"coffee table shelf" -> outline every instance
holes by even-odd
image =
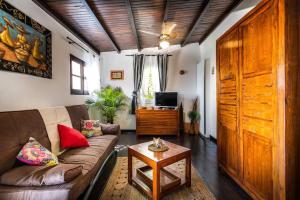
[[[181,183],[181,179],[167,170],[163,168],[161,169],[160,178],[160,182],[161,192],[164,192],[172,188],[180,185]],[[136,172],[136,176],[143,182],[152,190],[153,180],[153,171],[151,167],[149,166],[143,166],[145,167],[138,168]]]
[[[153,191],[151,186],[151,188],[144,182],[143,181],[139,176],[133,176],[132,179],[132,184],[139,190],[145,193],[151,198],[153,198]],[[185,182],[181,180],[179,185],[176,185],[167,189],[160,191],[160,198],[161,198],[173,191],[174,191],[180,188],[185,186]],[[161,189],[162,190],[162,187],[160,187]]]

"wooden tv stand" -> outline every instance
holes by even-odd
[[[157,110],[151,109],[153,110],[145,109],[137,109],[136,112],[136,132],[137,136],[140,135],[152,135],[156,136],[165,135],[175,135],[179,136],[180,131],[179,130],[179,113],[178,109]]]

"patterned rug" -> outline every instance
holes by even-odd
[[[118,157],[117,162],[100,199],[101,200],[148,200],[149,198],[134,187],[127,183],[127,175],[128,171],[127,164],[127,157]],[[191,171],[192,175],[192,185],[190,188],[184,187],[169,195],[166,196],[162,199],[167,200],[214,200],[215,198],[213,194],[209,190],[202,180],[199,177],[196,171],[193,167]],[[170,168],[176,169],[180,174],[184,175],[185,169],[185,161],[183,160],[178,162],[171,165]],[[133,159],[133,168],[144,166],[145,164],[137,159]]]

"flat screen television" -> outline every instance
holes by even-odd
[[[155,95],[155,105],[158,107],[177,107],[177,100],[178,96],[177,92],[156,92]]]

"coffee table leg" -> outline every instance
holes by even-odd
[[[132,182],[132,156],[128,151],[128,182],[131,186]]]
[[[159,200],[160,198],[160,170],[156,165],[153,169],[153,200]]]
[[[191,186],[191,156],[187,156],[189,157],[186,157],[186,174],[185,172],[186,178],[186,186],[189,187]]]

